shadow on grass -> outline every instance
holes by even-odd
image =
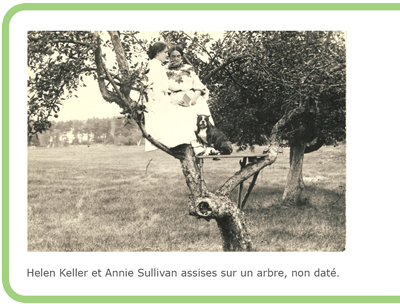
[[[272,188],[258,189],[245,207],[244,212],[251,224],[254,247],[256,251],[343,251],[345,247],[346,225],[346,216],[345,195],[344,191],[341,187],[331,190],[320,187],[309,187],[310,202],[307,205],[299,207],[293,206],[289,207],[281,204],[283,191],[280,187]]]

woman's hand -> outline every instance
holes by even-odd
[[[199,91],[195,91],[195,92],[190,103],[191,107],[192,106],[196,105],[198,97],[199,98],[201,94],[201,92]]]
[[[189,105],[183,100],[182,100],[178,102],[178,105],[181,106],[185,107],[189,107],[191,105]]]

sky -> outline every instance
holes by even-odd
[[[102,98],[101,94],[98,88],[97,82],[91,77],[86,77],[85,82],[86,87],[79,88],[76,94],[78,97],[73,97],[64,101],[63,105],[60,110],[57,121],[80,120],[84,120],[95,117],[102,118],[118,116],[121,111],[120,107],[114,103],[110,104]]]
[[[58,114],[56,121],[81,120],[84,120],[95,117],[100,118],[119,116],[122,110],[114,103],[110,104],[103,99],[99,90],[97,82],[92,77],[84,77],[86,87],[80,87],[76,93],[77,97],[73,97],[65,101]],[[149,39],[158,36],[159,31],[148,31],[146,32],[142,32],[138,34],[138,38]],[[215,39],[221,38],[224,32],[210,31],[210,35]],[[113,62],[111,52],[107,54],[108,63]]]

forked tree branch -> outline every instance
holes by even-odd
[[[120,102],[117,104],[119,104],[121,108],[126,109],[124,108],[129,108],[129,102],[122,94],[116,84],[109,72],[102,59],[101,62],[103,69],[106,74],[107,78],[112,85],[119,98]]]
[[[233,189],[242,182],[249,178],[264,168],[274,163],[277,157],[279,152],[280,142],[282,130],[293,118],[304,113],[304,107],[300,107],[302,108],[297,108],[282,117],[274,126],[271,132],[270,140],[270,144],[268,148],[264,152],[266,157],[256,162],[249,164],[243,169],[237,172],[230,178],[225,182],[223,186],[218,190],[217,194],[224,196],[228,196]]]
[[[137,102],[130,99],[125,98],[114,81],[107,69],[102,59],[101,49],[101,45],[100,36],[98,32],[93,33],[97,39],[98,45],[95,51],[95,60],[97,68],[98,80],[99,87],[103,98],[107,101],[117,103],[126,113],[130,113],[132,109],[135,109],[137,105]],[[155,146],[161,150],[176,158],[178,157],[167,147],[161,143],[151,137],[147,132],[142,122],[142,119],[137,119],[136,121],[144,137]],[[113,86],[115,93],[107,90],[105,82],[105,76]]]
[[[106,86],[105,79],[106,73],[103,67],[102,57],[101,42],[100,36],[98,32],[97,31],[93,33],[93,34],[96,39],[97,45],[97,47],[94,52],[95,58],[97,77],[98,75],[97,80],[99,87],[99,89],[102,95],[103,99],[104,99],[109,102],[114,102],[120,105],[121,101],[118,95],[115,93],[109,91]]]

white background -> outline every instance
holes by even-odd
[[[10,26],[10,235],[10,280],[13,290],[22,295],[398,295],[399,253],[399,199],[396,195],[399,165],[396,161],[398,120],[400,51],[398,38],[399,20],[399,11],[214,11],[198,11],[174,12],[170,11],[76,12],[50,12],[29,11],[18,13],[12,18]],[[301,30],[347,30],[347,128],[347,250],[342,253],[118,253],[39,253],[27,252],[27,151],[25,141],[20,139],[26,137],[26,126],[23,122],[26,116],[26,35],[28,30],[124,30]],[[111,268],[115,270],[158,268],[162,270],[255,270],[273,269],[283,270],[289,275],[292,270],[336,269],[339,278],[276,279],[246,278],[169,279],[131,278],[26,278],[27,268],[55,270],[62,268],[77,268],[88,271]]]

